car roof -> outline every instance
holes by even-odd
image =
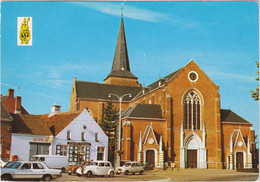
[[[101,163],[102,162],[106,162],[110,163],[110,161],[93,161],[91,162],[96,162]]]
[[[128,163],[141,163],[137,161],[127,161],[129,162],[125,162]]]

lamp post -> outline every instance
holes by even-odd
[[[131,94],[129,93],[125,94],[121,96],[120,96],[116,94],[111,93],[110,92],[109,97],[114,96],[118,98],[120,106],[119,107],[119,127],[118,131],[119,129],[118,134],[118,150],[121,151],[121,104],[124,97],[127,96],[131,97]],[[117,163],[117,167],[120,167],[120,159],[121,157],[119,153]]]

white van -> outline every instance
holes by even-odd
[[[65,172],[67,166],[69,166],[69,164],[67,156],[53,155],[34,155],[31,160],[34,161],[39,161],[43,162],[50,168],[57,169],[61,169],[63,173],[64,172]]]

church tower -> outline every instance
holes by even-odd
[[[130,71],[130,67],[128,55],[126,40],[124,27],[123,16],[121,13],[121,19],[118,36],[116,46],[113,63],[111,71],[104,81],[106,84],[121,85],[128,86],[141,87],[141,85],[137,80],[138,78]]]

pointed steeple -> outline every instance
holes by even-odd
[[[119,31],[117,41],[116,48],[114,56],[113,64],[112,68],[111,73],[117,71],[128,71],[130,72],[129,60],[128,55],[126,40],[124,26],[123,18],[121,15],[121,19]]]
[[[124,26],[123,15],[121,12],[121,20],[118,34],[115,52],[113,62],[112,68],[110,73],[104,81],[105,81],[105,83],[115,84],[119,84],[116,78],[122,78],[121,82],[120,80],[120,86],[121,84],[125,85],[130,83],[131,86],[138,86],[140,85],[137,81],[138,78],[130,71],[130,68],[126,39]],[[125,79],[125,84],[123,83],[124,81]]]

